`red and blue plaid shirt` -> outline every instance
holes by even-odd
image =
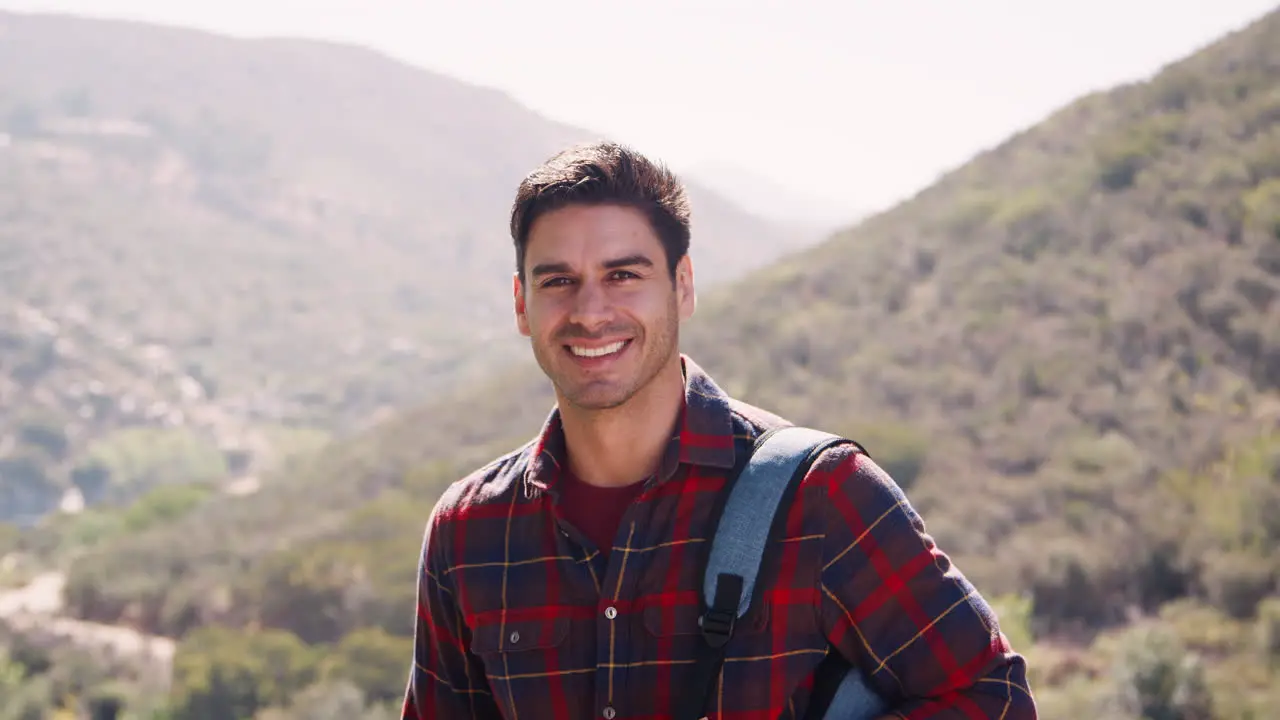
[[[708,542],[713,497],[721,490],[736,458],[762,431],[786,421],[725,395],[695,363],[685,356],[686,398],[679,426],[656,473],[623,517],[609,562],[556,512],[557,486],[565,461],[564,438],[554,409],[537,439],[457,482],[443,495],[427,524],[421,561],[414,662],[403,705],[405,720],[659,719],[669,717],[702,641],[698,626],[701,558]],[[708,708],[710,720],[799,718],[805,710],[814,670],[829,650],[841,653],[865,672],[901,718],[1037,718],[1023,657],[1011,649],[990,607],[926,533],[922,520],[893,481],[865,455],[846,445],[828,449],[814,464],[789,510],[777,576],[752,614],[736,629]]]

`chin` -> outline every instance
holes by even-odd
[[[571,391],[562,393],[566,403],[578,408],[586,410],[607,410],[616,408],[621,406],[631,399],[633,393],[628,393],[613,389],[607,390],[595,390],[587,389],[575,392]]]

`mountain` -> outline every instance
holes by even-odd
[[[525,172],[564,146],[596,135],[544,119],[495,90],[471,86],[357,47],[292,39],[246,40],[183,29],[61,16],[0,13],[0,465],[0,518],[37,517],[58,506],[134,498],[162,474],[192,481],[254,476],[282,457],[359,427],[501,365],[524,346],[511,335],[510,276],[515,261],[505,222],[515,187]],[[813,238],[756,216],[696,183],[695,247],[702,279],[714,284],[755,268]],[[168,449],[155,456],[144,448],[158,444]]]
[[[1267,718],[1280,697],[1280,355],[1280,10],[1139,82],[1080,98],[895,207],[702,296],[682,346],[730,392],[792,418],[859,438],[907,490],[933,535],[1000,610],[1003,628],[1028,656],[1042,717]],[[483,383],[466,386],[283,467],[253,496],[148,497],[125,512],[91,512],[50,522],[8,540],[22,564],[66,567],[68,614],[178,637],[172,703],[181,718],[233,697],[285,717],[306,717],[319,694],[338,703],[337,682],[355,683],[353,708],[392,707],[404,673],[421,527],[440,490],[462,473],[531,436],[551,405],[548,384],[527,358]],[[212,679],[232,672],[276,689],[272,695],[210,690]]]

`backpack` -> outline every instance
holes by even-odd
[[[719,500],[711,543],[706,553],[700,624],[703,639],[686,694],[679,698],[673,720],[698,720],[707,715],[705,710],[737,620],[744,617],[759,598],[766,583],[756,583],[762,566],[774,557],[765,553],[778,547],[785,524],[785,508],[794,497],[805,474],[822,451],[837,444],[851,443],[865,453],[859,443],[813,429],[792,426],[772,429],[760,435],[746,457],[739,460]],[[887,711],[887,705],[858,670],[832,649],[816,670],[812,701],[804,719],[872,720]]]

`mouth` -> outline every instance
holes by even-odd
[[[583,361],[596,361],[608,359],[618,356],[630,345],[631,339],[626,339],[595,347],[571,344],[565,346],[566,350],[575,357]]]

